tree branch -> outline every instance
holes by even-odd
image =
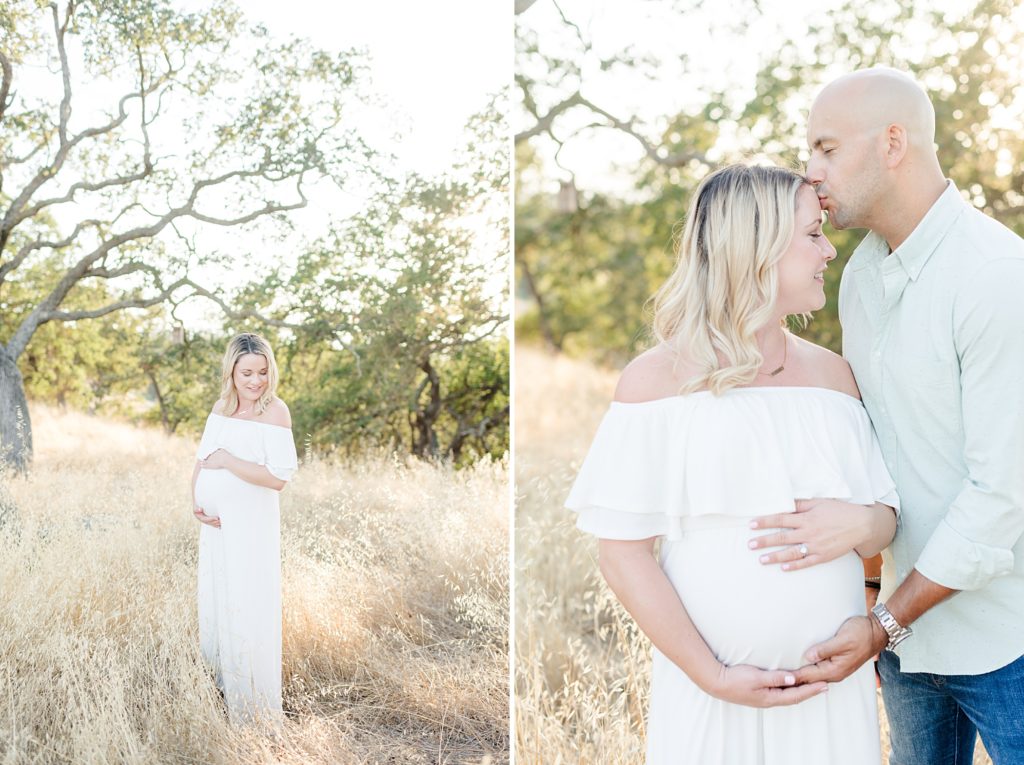
[[[101,278],[110,279],[141,271],[145,271],[159,277],[161,272],[155,267],[144,263],[140,261],[132,261],[117,268],[111,269],[104,267],[92,267],[83,274],[82,279],[89,278]]]
[[[13,78],[13,69],[9,59],[1,50],[0,52],[0,69],[2,69],[2,81],[0,81],[0,119],[1,121],[9,104],[8,97]]]
[[[188,217],[216,225],[232,226],[248,222],[264,215],[296,209],[305,206],[307,200],[301,189],[302,173],[297,173],[296,188],[300,196],[300,201],[292,204],[275,204],[269,202],[255,212],[233,219],[223,219],[195,212],[194,205],[201,190],[214,187],[231,179],[263,176],[265,168],[261,167],[255,170],[238,170],[225,173],[215,178],[201,180],[196,182],[188,199],[182,206],[171,209],[156,221],[146,226],[141,226],[110,237],[68,269],[56,286],[23,320],[8,343],[8,350],[15,359],[23,352],[36,328],[58,315],[57,308],[77,282],[102,258],[111,251],[131,241],[153,238],[177,218]]]
[[[649,158],[662,165],[669,167],[679,167],[694,159],[697,159],[708,165],[709,161],[703,152],[696,151],[682,152],[672,155],[659,153],[659,148],[646,139],[643,135],[636,131],[633,126],[633,120],[627,121],[621,120],[585,98],[581,98],[581,104],[609,120],[610,126],[632,136],[642,147]]]
[[[664,153],[659,147],[650,141],[634,127],[634,120],[622,120],[586,98],[578,90],[554,106],[543,116],[538,118],[536,124],[531,128],[516,135],[514,142],[518,143],[542,133],[548,133],[559,145],[564,142],[554,136],[552,129],[555,119],[561,114],[576,106],[583,106],[608,121],[606,125],[594,124],[589,127],[609,127],[627,134],[636,140],[650,159],[663,166],[670,167],[682,166],[695,159],[709,165],[706,154],[699,151],[690,151],[673,154]]]
[[[140,171],[128,175],[111,178],[96,183],[78,182],[72,185],[62,197],[56,197],[42,200],[26,210],[16,218],[13,225],[16,225],[22,221],[31,218],[47,207],[72,201],[77,191],[93,192],[116,186],[124,186],[134,182],[143,180],[152,174],[153,167],[146,156],[144,168]]]
[[[624,121],[582,95],[584,84],[580,81],[573,92],[566,96],[542,115],[531,92],[532,83],[527,77],[517,74],[515,80],[523,96],[522,106],[536,119],[533,126],[515,135],[514,142],[518,144],[541,134],[547,134],[561,147],[572,138],[560,139],[554,133],[554,123],[560,115],[578,106],[583,107],[604,119],[607,124],[596,124],[589,127],[602,127],[615,129],[630,136],[639,143],[647,157],[660,165],[668,167],[680,167],[696,159],[708,165],[707,155],[699,151],[687,151],[670,154],[635,128],[635,117]],[[580,27],[568,17],[557,0],[551,0],[563,24],[572,31],[580,45],[584,56],[593,49]],[[621,53],[599,61],[601,71],[605,71],[617,64],[631,65],[632,58]],[[576,76],[582,77],[581,72],[576,70]]]
[[[95,219],[91,219],[79,222],[70,235],[63,240],[53,241],[38,239],[25,244],[11,260],[0,265],[0,285],[2,285],[7,274],[19,267],[31,252],[45,247],[56,250],[69,246],[88,225],[98,228],[105,223]]]
[[[53,204],[70,201],[77,190],[91,191],[113,185],[119,185],[147,177],[152,169],[148,135],[144,124],[143,129],[145,150],[143,160],[144,169],[140,177],[126,176],[127,180],[113,179],[90,189],[90,184],[76,184],[64,196],[42,201],[25,212],[23,208],[40,187],[59,172],[71,151],[86,139],[112,132],[126,121],[128,116],[127,105],[130,100],[137,98],[144,102],[145,98],[163,87],[177,71],[169,68],[160,77],[156,78],[147,86],[121,97],[118,103],[118,114],[107,123],[86,129],[69,139],[67,135],[67,119],[70,115],[70,83],[65,74],[66,86],[65,98],[61,105],[61,121],[58,127],[59,137],[59,147],[52,161],[40,169],[18,197],[12,201],[0,224],[0,251],[4,247],[11,231],[21,222]],[[63,52],[63,41],[61,37],[58,44]],[[66,62],[66,54],[62,54],[62,62]]]
[[[3,166],[7,166],[26,163],[49,145],[52,132],[44,132],[43,137],[29,153],[22,157],[13,157],[5,158],[3,162]]]
[[[60,25],[59,10],[56,1],[50,4],[53,16],[55,34],[60,62],[63,87],[63,97],[59,109],[59,134],[60,142],[62,149],[67,143],[67,128],[71,113],[71,100],[72,96],[69,65],[64,40],[68,24],[74,12],[75,4],[73,0],[68,3],[64,24]]]
[[[557,1],[558,0],[552,0],[553,4],[555,7],[564,24],[572,28],[574,31],[578,40],[583,48],[584,52],[589,52],[591,49],[591,44],[587,42],[580,27],[576,24],[568,19],[568,18]]]
[[[549,110],[545,115],[541,116],[533,112],[537,119],[536,124],[530,129],[517,134],[514,140],[516,144],[543,133],[550,133],[554,120],[561,114],[576,106],[583,105],[584,100],[579,90],[578,90],[561,101]]]
[[[182,287],[193,284],[187,279],[183,278],[176,281],[157,295],[146,298],[141,297],[121,300],[96,309],[71,311],[50,311],[43,316],[41,323],[52,320],[67,321],[96,318],[103,316],[110,313],[128,308],[145,308],[167,301],[173,293]]]
[[[307,329],[308,325],[301,323],[295,323],[269,317],[251,308],[243,309],[237,309],[232,307],[219,295],[191,281],[186,279],[185,283],[192,287],[193,291],[192,295],[204,297],[217,304],[228,318],[239,320],[254,319],[269,326],[297,330]]]

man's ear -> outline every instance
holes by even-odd
[[[894,122],[887,127],[885,135],[886,144],[885,153],[886,166],[890,169],[897,167],[902,161],[908,150],[908,135],[905,127]]]

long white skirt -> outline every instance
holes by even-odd
[[[200,532],[198,581],[199,632],[203,657],[213,670],[234,724],[262,720],[277,724],[281,715],[281,673],[280,515],[278,492],[242,481],[226,469],[201,471],[196,484],[196,502],[209,515],[220,516],[221,529],[203,525]]]

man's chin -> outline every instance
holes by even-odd
[[[834,218],[830,215],[828,219],[830,225],[833,230],[840,231],[852,229],[866,229],[870,227],[868,225],[841,219],[839,218]]]
[[[831,210],[826,208],[825,212],[826,212],[829,225],[835,230],[840,231],[846,229],[847,225],[842,220],[842,219]]]

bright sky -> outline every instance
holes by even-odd
[[[540,0],[518,19],[520,26],[539,31],[541,51],[586,61],[583,71],[583,95],[623,120],[635,115],[647,124],[646,135],[656,140],[666,116],[703,106],[711,90],[719,88],[741,103],[753,94],[754,78],[760,61],[781,40],[797,39],[808,26],[824,23],[827,11],[842,4],[842,0],[823,0],[817,3],[794,4],[791,0],[759,0],[760,14],[754,12],[752,0],[722,0],[713,4],[702,2],[696,10],[680,10],[690,3],[635,0],[560,0],[558,6],[592,43],[596,54],[586,59],[575,53],[580,45],[551,0]],[[633,186],[643,151],[635,140],[615,130],[585,130],[592,118],[582,109],[572,129],[583,129],[578,138],[568,143],[557,158],[560,165],[575,174],[578,188],[621,193]],[[661,63],[648,79],[633,71],[598,71],[596,59],[629,49],[638,57],[649,56]],[[544,179],[537,179],[549,190],[557,190],[557,180],[568,178],[568,172],[557,170],[552,142],[534,141],[549,169]],[[952,19],[973,5],[973,0],[950,0],[941,7]],[[522,130],[526,125],[519,109],[512,128]],[[835,74],[846,71],[839,55]],[[807,93],[808,106],[814,93]],[[563,127],[563,136],[573,131]]]
[[[358,133],[376,149],[394,156],[393,172],[414,171],[424,175],[439,174],[455,162],[465,142],[467,119],[484,108],[490,96],[511,84],[513,57],[511,7],[504,3],[469,0],[435,0],[425,3],[391,0],[327,3],[317,0],[237,0],[249,19],[264,26],[273,38],[283,41],[292,37],[308,38],[313,46],[331,51],[363,49],[369,62],[370,80],[366,90],[383,105],[357,109]],[[368,190],[351,183],[343,190],[326,183],[307,187],[309,206],[292,214],[296,232],[284,241],[266,241],[257,234],[201,224],[201,249],[250,258],[238,268],[205,267],[191,274],[199,281],[224,288],[239,284],[264,263],[286,261],[307,241],[326,231],[329,216],[342,217],[361,208]],[[72,128],[101,123],[114,113],[123,85],[115,86],[103,80],[82,80],[75,39],[70,40],[74,86]],[[48,65],[38,57],[15,73],[15,90],[27,94],[59,90],[59,71],[51,48]],[[166,157],[183,154],[184,136],[172,127],[179,119],[176,115],[153,132],[155,156]],[[219,321],[217,310],[205,300],[190,300],[177,314],[187,321],[205,325]],[[75,202],[52,209],[55,216],[70,230],[76,220],[95,215],[95,211]],[[209,0],[171,0],[175,6],[185,11],[208,8]],[[42,21],[51,39],[47,12]]]
[[[442,172],[455,161],[464,142],[466,120],[485,106],[490,96],[511,83],[513,58],[511,9],[507,4],[474,0],[438,0],[428,3],[391,0],[357,3],[325,3],[311,0],[237,0],[249,19],[262,25],[278,40],[296,36],[310,39],[314,46],[334,52],[356,48],[365,50],[371,75],[367,91],[384,103],[381,109],[365,108],[360,111],[359,133],[375,148],[394,154],[396,169],[430,175]],[[359,210],[367,190],[353,185],[342,191],[329,184],[306,188],[311,200],[306,208],[293,213],[296,233],[283,242],[269,241],[234,230],[200,224],[202,250],[254,256],[241,269],[203,268],[193,275],[199,280],[230,289],[263,264],[292,257],[301,245],[326,230],[328,218]],[[74,86],[73,128],[100,122],[115,109],[120,92],[97,81]],[[27,92],[61,87],[54,62],[49,68],[36,64],[19,71],[19,85]],[[217,310],[204,300],[192,300],[177,315],[204,324],[216,318]],[[183,136],[173,132],[154,136],[156,156],[179,154]],[[65,205],[53,212],[70,227],[85,214],[79,205]],[[209,7],[208,0],[171,0],[176,7],[186,11]]]
[[[450,163],[458,149],[467,117],[483,107],[486,97],[511,82],[512,66],[511,9],[505,3],[474,0],[439,0],[432,2],[410,2],[406,0],[325,3],[320,0],[245,0],[239,3],[248,17],[263,24],[274,36],[305,36],[325,50],[340,50],[356,47],[365,48],[371,57],[372,89],[392,103],[395,126],[407,135],[403,141],[391,147],[411,167],[423,173],[440,172]],[[192,7],[206,3],[189,2]]]
[[[365,49],[370,63],[370,92],[384,100],[386,109],[369,120],[362,132],[375,147],[396,154],[398,167],[429,175],[439,173],[452,164],[464,143],[466,120],[485,106],[489,96],[511,83],[513,56],[509,9],[499,3],[470,0],[439,0],[429,3],[389,0],[355,3],[325,3],[318,0],[241,0],[239,4],[248,18],[265,26],[279,40],[294,36],[309,38],[314,45],[331,52],[357,48]],[[312,234],[324,223],[328,216],[355,210],[360,206],[359,189],[342,194],[330,186],[312,193],[308,207],[293,214],[299,230]],[[204,301],[191,301],[189,313],[201,314],[213,319],[218,313]],[[184,9],[204,8],[205,0],[179,0],[177,4]],[[393,142],[387,138],[397,133],[401,139]],[[223,240],[232,235],[224,231]]]

